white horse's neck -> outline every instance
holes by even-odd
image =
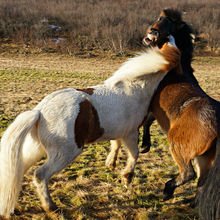
[[[123,84],[123,85],[128,84],[132,85],[133,83],[136,84],[143,84],[147,79],[147,81],[158,77],[156,76],[160,71],[161,66],[162,66],[168,63],[162,55],[158,48],[154,48],[142,53],[135,57],[130,59],[126,62],[114,73],[112,77],[108,78],[105,82],[105,85],[111,88],[117,87]]]

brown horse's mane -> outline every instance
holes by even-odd
[[[170,8],[166,9],[163,10],[164,15],[170,18],[173,22],[177,22],[181,23],[182,21],[182,17],[181,12],[176,9]]]
[[[162,14],[174,22],[179,26],[178,30],[174,31],[172,34],[175,39],[176,44],[179,49],[180,50],[182,55],[181,58],[181,63],[183,71],[184,72],[188,73],[196,84],[198,83],[194,75],[193,74],[194,71],[191,65],[193,54],[194,48],[192,40],[192,30],[190,26],[185,22],[182,19],[181,11],[180,13],[177,9],[172,9],[168,8],[170,9],[165,9]]]

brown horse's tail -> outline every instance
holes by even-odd
[[[207,220],[215,220],[220,219],[220,135],[218,135],[216,147],[216,155],[214,163],[209,172],[206,180],[202,188],[202,189],[199,200],[199,210],[201,218]]]

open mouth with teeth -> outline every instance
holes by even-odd
[[[147,35],[148,36],[143,39],[143,40],[146,45],[148,45],[156,42],[157,41],[157,37],[154,35],[150,33]]]
[[[156,33],[151,32],[147,34],[148,35],[144,37],[142,42],[143,42],[144,45],[148,47],[148,46],[152,45],[150,46],[158,46],[160,48],[167,40],[167,35],[163,36],[158,33],[154,34]]]

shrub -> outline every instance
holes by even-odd
[[[195,33],[210,33],[210,38],[207,43],[213,50],[219,47],[220,11],[220,4],[214,0],[203,0],[199,1],[195,0],[190,1],[186,0],[181,1],[175,0],[159,0],[155,1],[151,0],[76,0],[18,0],[2,0],[0,3],[0,37],[17,43],[28,44],[43,48],[53,47],[64,52],[69,52],[98,49],[107,50],[112,50],[115,52],[124,52],[125,50],[137,48],[141,46],[141,40],[148,25],[152,23],[158,16],[161,10],[168,6],[176,8],[183,12],[183,16],[186,21],[190,23],[195,30]]]

